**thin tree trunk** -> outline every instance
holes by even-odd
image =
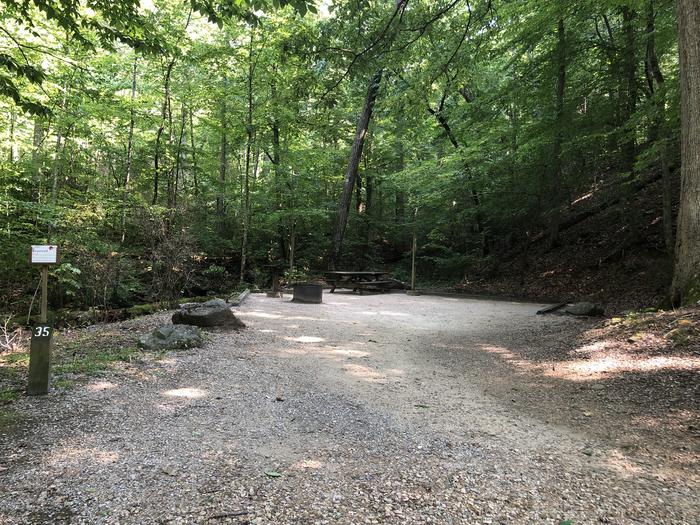
[[[192,174],[193,178],[194,194],[198,196],[199,190],[198,186],[197,169],[197,161],[196,154],[195,139],[193,129],[193,112],[192,108],[189,108],[189,116],[190,138],[191,155],[192,165]]]
[[[405,150],[402,138],[403,138],[405,126],[405,122],[402,116],[399,116],[399,121],[397,127],[397,132],[399,136],[399,140],[397,142],[397,160],[396,171],[399,172],[403,171],[405,167]],[[397,188],[394,195],[394,224],[401,225],[405,220],[405,194],[401,190]],[[406,238],[404,234],[399,237],[399,249],[404,250],[406,243]],[[381,218],[381,208],[380,210],[380,220]]]
[[[134,107],[136,95],[137,81],[137,66],[138,60],[135,53],[132,70],[132,81],[130,103],[131,101],[129,126],[127,146],[126,171],[123,188],[123,195],[121,233],[121,243],[123,244],[125,240],[126,230],[126,219],[131,179],[132,175],[133,151],[133,139],[135,123],[135,111]]]
[[[290,230],[289,253],[289,269],[291,273],[294,270],[295,254],[296,228],[296,221],[292,220]]]
[[[255,63],[253,59],[254,35],[253,29],[251,29],[249,44],[249,58],[247,82],[247,103],[246,132],[247,138],[245,156],[245,166],[243,184],[243,226],[241,252],[240,281],[244,281],[247,261],[247,254],[250,213],[250,175],[252,146],[254,134],[253,125],[253,79],[255,68]]]
[[[638,91],[637,86],[637,67],[635,25],[637,17],[636,12],[627,6],[622,7],[623,23],[622,28],[623,44],[620,49],[621,55],[623,91],[625,97],[621,100],[623,117],[622,121],[621,140],[622,168],[627,182],[635,176],[636,143],[632,121],[633,116],[636,110]],[[627,191],[623,196],[623,204],[621,208],[623,215],[621,222],[626,225],[628,233],[628,245],[634,244],[639,238],[640,233],[639,229],[640,219],[638,209],[633,200],[633,192]],[[629,189],[629,185],[625,186]]]
[[[356,178],[355,199],[355,209],[358,214],[362,213],[363,209],[362,188],[363,190],[362,174],[358,171]]]
[[[181,177],[184,185],[184,177],[182,153],[186,139],[185,131],[186,129],[186,112],[184,102],[181,107],[181,122],[176,155],[174,184],[173,197],[173,207],[177,207],[177,199],[180,186]]]
[[[623,115],[622,126],[627,125],[637,109],[637,66],[635,30],[634,23],[637,16],[633,10],[626,6],[622,10],[622,31],[624,43],[621,49],[624,89]],[[628,130],[624,135],[622,141],[622,154],[623,170],[627,172],[632,173],[636,156],[636,147],[634,137]]]
[[[621,48],[623,73],[624,90],[623,115],[622,124],[627,126],[636,109],[637,99],[637,80],[636,76],[637,70],[635,27],[636,13],[630,8],[626,6],[622,8],[623,20],[623,34],[624,44]],[[633,173],[636,154],[636,146],[634,136],[627,130],[622,139],[623,172]]]
[[[373,204],[373,194],[374,190],[373,177],[369,175],[365,175],[365,213],[369,215],[371,213]]]
[[[160,146],[164,130],[167,117],[167,113],[170,96],[170,82],[172,70],[175,62],[175,58],[171,59],[166,68],[164,83],[164,96],[161,113],[161,122],[157,132],[155,148],[154,163],[153,195],[152,200],[152,205],[157,204],[159,189],[159,181],[161,168],[160,163]]]
[[[42,165],[41,152],[45,132],[43,120],[37,116],[34,121],[33,137],[32,158],[31,164],[32,166],[32,178],[36,183],[38,188],[37,197],[37,202],[41,202],[42,199],[43,179],[41,172]]]
[[[672,301],[677,304],[688,305],[700,300],[700,205],[700,127],[700,38],[700,3],[696,0],[677,0],[677,15],[679,27],[679,52],[681,104],[681,187],[676,246],[676,255],[671,293]]]
[[[374,215],[372,207],[373,189],[373,178],[367,173],[367,169],[365,169],[365,200],[364,211],[365,233],[365,256],[362,261],[365,262],[372,263],[371,253],[373,235]]]
[[[8,159],[10,163],[16,162],[18,158],[17,149],[17,145],[15,141],[15,130],[17,115],[16,111],[14,106],[11,106],[10,111],[9,143],[8,154]]]
[[[565,114],[564,109],[566,82],[566,74],[567,58],[565,24],[563,17],[558,19],[556,60],[557,64],[557,72],[554,137],[554,167],[551,188],[553,200],[552,205],[553,212],[551,217],[549,242],[551,247],[558,243],[559,231],[559,225],[561,221],[561,208],[563,201],[562,147],[564,138],[564,126]]]
[[[258,180],[261,176],[261,173],[264,173],[264,159],[261,159],[259,146],[256,146],[255,151],[253,156],[254,162],[252,172],[253,176],[252,181],[252,191],[255,191]]]
[[[668,148],[668,132],[666,124],[666,95],[665,80],[660,68],[656,48],[655,29],[655,0],[648,0],[647,7],[647,41],[645,67],[649,95],[652,99],[655,109],[655,113],[650,130],[650,142],[658,144],[663,191],[662,196],[663,207],[662,215],[665,247],[668,253],[673,257],[674,251],[673,210],[673,182],[670,167]]]
[[[63,136],[61,128],[57,128],[56,133],[56,139],[54,156],[51,174],[51,203],[54,207],[57,202],[59,179],[61,172],[63,141]]]
[[[274,172],[275,206],[278,215],[276,228],[277,232],[277,242],[281,261],[286,258],[287,251],[285,239],[284,224],[282,216],[283,205],[282,200],[282,180],[283,176],[281,162],[280,132],[277,120],[273,117],[271,126],[272,136],[272,160]],[[272,93],[274,99],[276,92],[273,85]]]
[[[225,193],[228,163],[228,138],[227,115],[227,108],[225,96],[221,97],[220,118],[220,134],[219,157],[219,187],[216,202],[216,210],[217,224],[219,233],[223,233],[225,222]],[[224,90],[226,93],[228,84],[226,78],[224,78]]]
[[[351,149],[348,166],[345,175],[343,190],[340,199],[333,238],[333,243],[330,258],[330,268],[336,268],[339,263],[342,252],[342,246],[348,218],[352,195],[362,154],[363,147],[383,74],[383,70],[379,69],[372,77],[369,83],[363,109],[359,119],[353,144]]]
[[[168,153],[167,158],[172,159],[173,143],[173,126],[172,103],[172,98],[168,95],[167,102],[167,113],[168,127],[167,146],[166,150]],[[166,183],[167,181],[167,206],[171,211],[174,207],[174,166],[171,159],[167,171]]]
[[[64,131],[66,134],[69,130],[64,130],[61,126],[57,124],[56,129],[56,138],[53,162],[51,173],[51,205],[55,207],[57,203],[59,184],[59,179],[62,173],[62,167],[65,149],[65,144]],[[63,93],[59,107],[62,113],[65,110],[68,94],[69,87],[65,81],[62,87]],[[49,228],[49,237],[51,236],[51,225]]]

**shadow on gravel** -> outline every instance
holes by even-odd
[[[639,461],[661,478],[681,478],[698,480],[697,471],[700,464],[700,358],[685,349],[677,350],[671,349],[663,356],[656,347],[639,348],[632,342],[609,340],[593,340],[591,333],[583,331],[578,337],[567,339],[560,334],[552,333],[519,340],[513,345],[498,345],[482,342],[466,346],[457,344],[436,348],[465,378],[502,403],[539,420],[563,426],[592,437],[607,451],[607,461],[611,468],[632,475],[639,469]]]

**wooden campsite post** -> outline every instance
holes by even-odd
[[[59,260],[58,245],[32,245],[30,253],[30,264],[41,266],[41,305],[40,322],[33,327],[30,348],[29,376],[27,390],[28,395],[43,395],[48,393],[50,381],[50,366],[51,340],[53,328],[48,321],[48,266],[54,264],[58,264]]]

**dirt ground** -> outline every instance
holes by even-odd
[[[559,316],[535,316],[536,304],[396,294],[359,296],[340,292],[324,295],[324,305],[303,305],[253,294],[236,312],[249,327],[242,332],[211,332],[205,348],[149,356],[46,398],[25,398],[12,405],[24,422],[0,434],[0,523],[50,523],[461,524],[601,523],[700,524],[700,433],[699,356],[692,352],[678,356],[622,354],[591,337],[595,322]],[[134,336],[169,319],[166,313],[117,325]]]

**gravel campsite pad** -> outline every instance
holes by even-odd
[[[44,398],[25,398],[12,404],[23,423],[0,434],[0,523],[79,523],[432,524],[600,523],[697,524],[700,517],[698,462],[698,357],[692,354],[676,360],[633,360],[597,355],[585,338],[594,321],[534,314],[542,305],[442,297],[335,293],[316,306],[253,295],[235,312],[249,327],[241,331],[209,331],[205,347],[147,356]],[[120,329],[142,333],[168,318],[164,313],[121,324]]]

